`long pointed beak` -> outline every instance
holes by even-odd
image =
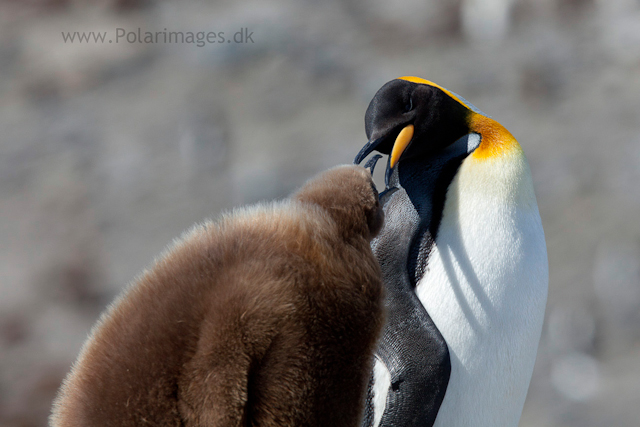
[[[400,131],[395,140],[389,157],[389,166],[392,170],[398,162],[402,154],[406,149],[412,140],[414,132],[414,124],[408,124]],[[386,135],[368,142],[356,156],[354,160],[354,164],[359,164],[373,151],[381,144],[386,137]]]
[[[373,151],[375,150],[377,146],[381,143],[384,138],[385,137],[381,137],[375,140],[370,141],[364,146],[356,156],[354,160],[354,164],[358,165]]]

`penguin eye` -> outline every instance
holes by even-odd
[[[408,101],[405,105],[404,110],[406,112],[407,112],[412,110],[413,108],[412,100],[410,97]]]

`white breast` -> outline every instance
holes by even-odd
[[[417,286],[418,296],[448,344],[452,368],[450,381],[434,426],[467,426],[478,427],[517,426],[523,407],[534,364],[543,321],[548,285],[548,267],[545,241],[528,166],[521,150],[518,146],[495,158],[477,159],[472,155],[465,160],[449,188],[438,235],[427,265],[427,271]]]

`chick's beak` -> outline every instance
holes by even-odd
[[[374,170],[378,160],[383,157],[379,154],[376,154],[368,160],[364,167],[369,170],[372,176],[373,176]]]

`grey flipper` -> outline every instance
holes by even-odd
[[[390,372],[391,382],[380,426],[432,426],[444,397],[450,374],[450,361],[446,343],[417,297],[408,270],[407,261],[412,240],[419,227],[419,218],[404,189],[400,188],[389,191],[383,195],[386,218],[389,218],[380,236],[372,242],[373,251],[380,262],[386,289],[387,321],[377,351],[377,356]],[[370,414],[364,421],[373,424],[373,406],[367,406]]]
[[[445,395],[451,371],[449,352],[446,342],[415,293],[416,285],[425,272],[428,258],[436,238],[448,187],[463,159],[478,146],[479,140],[475,135],[466,135],[440,153],[426,160],[416,161],[406,160],[389,177],[391,188],[380,194],[385,213],[385,224],[380,234],[372,243],[372,248],[380,264],[386,291],[387,321],[375,356],[385,365],[391,376],[391,383],[384,408],[374,408],[373,389],[375,380],[371,379],[363,426],[373,426],[375,411],[384,410],[379,426],[416,426],[427,427],[433,425]]]

